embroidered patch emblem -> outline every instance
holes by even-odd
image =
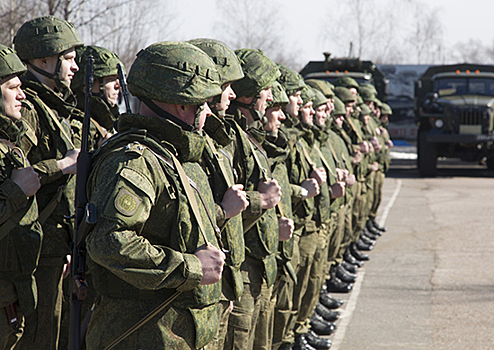
[[[131,216],[135,214],[138,208],[142,201],[142,199],[132,193],[124,188],[120,188],[115,200],[114,204],[116,209],[121,213],[126,216]]]

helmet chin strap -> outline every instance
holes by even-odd
[[[142,97],[141,96],[140,100],[155,113],[160,117],[171,121],[179,125],[183,130],[188,131],[192,131],[197,130],[199,123],[199,119],[198,115],[200,115],[199,109],[201,112],[204,107],[199,106],[199,108],[197,108],[196,115],[194,123],[194,126],[187,123],[169,113],[158,106],[152,101],[146,98]]]
[[[62,81],[60,78],[60,74],[62,62],[64,59],[62,54],[61,53],[58,57],[57,64],[55,68],[54,73],[50,73],[28,62],[27,64],[35,71],[40,74],[50,79],[55,81],[57,87],[62,91],[66,89],[70,88],[70,83],[66,81]]]
[[[267,122],[267,118],[261,113],[255,109],[255,106],[257,102],[260,98],[260,94],[257,94],[253,99],[251,103],[248,104],[240,102],[237,100],[232,101],[231,103],[245,109],[249,110],[250,113],[255,122],[256,121],[259,120],[264,126]]]

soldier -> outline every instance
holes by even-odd
[[[100,126],[112,133],[119,115],[118,99],[120,88],[120,84],[118,76],[117,64],[122,64],[120,60],[116,54],[102,47],[96,46],[87,46],[77,49],[76,63],[81,67],[85,66],[89,55],[93,56],[94,60],[94,82],[92,91],[91,106],[91,118],[95,120]],[[85,73],[83,69],[75,73],[71,87],[77,98],[77,106],[81,111],[85,111],[84,81]]]
[[[0,323],[0,349],[14,349],[24,330],[24,316],[33,312],[36,307],[37,300],[36,283],[34,276],[34,272],[37,266],[42,242],[42,232],[41,225],[37,222],[38,214],[37,202],[35,196],[41,185],[38,175],[30,165],[20,147],[23,134],[30,133],[29,137],[34,137],[28,125],[22,120],[21,109],[21,102],[26,98],[21,88],[20,76],[27,70],[14,51],[0,44],[0,199],[0,308],[5,315]]]
[[[121,349],[189,349],[202,348],[211,341],[217,331],[218,323],[216,305],[221,295],[220,280],[225,257],[215,232],[216,226],[214,200],[206,175],[199,164],[206,140],[201,135],[205,120],[211,113],[206,101],[222,92],[215,64],[207,54],[191,44],[176,42],[159,42],[139,52],[128,76],[129,91],[142,101],[139,114],[126,114],[119,116],[118,133],[98,151],[88,183],[88,192],[98,214],[97,223],[87,236],[88,264],[96,291],[101,295],[97,303],[90,322],[86,339],[88,349],[116,348]],[[137,332],[126,332],[152,312],[160,304],[160,313],[142,324]]]
[[[236,134],[234,146],[234,168],[249,200],[249,205],[242,215],[246,257],[240,268],[243,277],[244,291],[240,300],[234,302],[233,309],[229,319],[227,338],[225,342],[225,349],[252,349],[255,339],[266,338],[267,324],[258,325],[258,318],[261,305],[269,303],[277,271],[276,254],[278,243],[278,223],[275,207],[281,196],[281,190],[276,180],[272,179],[267,155],[261,145],[264,140],[265,132],[262,128],[262,122],[268,102],[272,100],[270,87],[280,74],[277,65],[260,50],[240,49],[235,51],[244,72],[244,78],[233,83],[232,87],[236,95],[236,99],[232,101],[227,112],[234,118],[226,117],[227,121],[234,127]]]
[[[38,282],[39,301],[37,310],[26,321],[26,332],[19,344],[19,349],[57,349],[59,334],[62,298],[62,277],[69,274],[68,260],[73,229],[74,199],[76,162],[79,151],[74,144],[75,139],[67,120],[71,118],[75,108],[75,99],[69,87],[75,72],[79,69],[75,62],[76,48],[83,45],[82,41],[71,23],[52,16],[46,16],[33,19],[23,24],[14,38],[15,47],[19,56],[27,65],[28,72],[21,77],[29,104],[24,105],[22,112],[35,131],[38,141],[32,145],[27,157],[40,177],[42,186],[36,195],[40,210],[39,221],[43,227],[44,237],[39,265],[35,275]]]
[[[223,246],[228,252],[222,277],[222,297],[218,305],[218,312],[219,326],[218,333],[207,347],[209,349],[223,349],[230,311],[230,305],[234,300],[239,300],[243,293],[243,282],[240,267],[245,258],[245,245],[243,235],[242,218],[239,214],[249,205],[242,184],[235,184],[236,178],[232,168],[234,151],[229,147],[235,138],[234,130],[225,120],[225,113],[230,103],[236,96],[231,87],[232,83],[244,77],[242,69],[235,53],[222,42],[211,39],[196,39],[188,42],[198,47],[208,54],[216,64],[220,78],[220,82],[223,92],[219,95],[214,97],[210,104],[213,114],[207,118],[204,128],[206,132],[206,145],[203,154],[202,164],[210,184],[216,204],[216,222],[221,231]]]

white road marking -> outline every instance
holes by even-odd
[[[352,292],[345,308],[341,315],[337,330],[334,334],[332,343],[331,350],[337,350],[341,345],[343,341],[349,324],[352,318],[354,310],[355,310],[359,295],[361,290],[361,286],[365,275],[365,267],[359,270],[356,282],[354,283]],[[401,189],[402,184],[402,180],[398,178],[396,188],[393,194],[385,208],[379,222],[380,227],[384,225],[391,209]]]

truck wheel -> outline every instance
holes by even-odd
[[[437,153],[436,144],[426,141],[426,139],[428,132],[427,130],[419,130],[418,134],[417,143],[417,151],[418,155],[417,160],[417,164],[419,172],[422,177],[435,177],[437,174]]]
[[[494,170],[494,155],[492,155],[487,157],[486,163],[488,170]]]

